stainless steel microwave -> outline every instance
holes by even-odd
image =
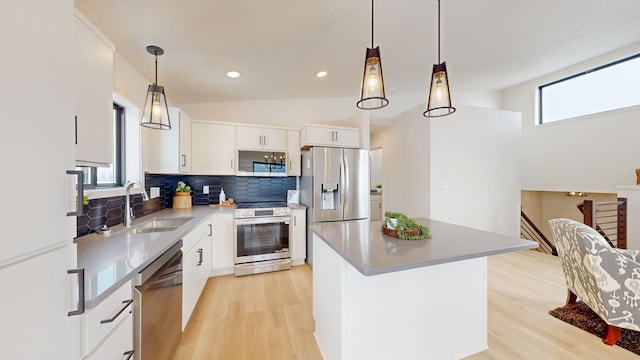
[[[238,168],[236,174],[238,176],[279,176],[283,177],[287,176],[286,162],[286,153],[282,152],[262,151],[256,151],[238,150]]]

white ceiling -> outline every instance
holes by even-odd
[[[116,44],[117,51],[151,81],[154,76],[153,56],[146,53],[146,46],[152,44],[164,48],[165,54],[159,58],[159,84],[165,86],[169,100],[177,105],[190,103],[301,98],[352,97],[357,101],[366,47],[371,45],[370,0],[272,0],[268,1],[250,0],[75,0],[76,7]],[[442,0],[442,57],[447,63],[452,91],[478,91],[503,89],[640,41],[640,0]],[[375,43],[380,46],[387,93],[391,102],[396,95],[426,93],[432,65],[437,62],[437,0],[377,0],[375,4]],[[233,69],[243,73],[239,79],[229,79],[224,74]],[[321,80],[313,75],[320,70],[329,70],[329,76]]]

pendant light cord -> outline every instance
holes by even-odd
[[[155,81],[154,85],[157,85],[158,81],[158,73],[157,69],[158,65],[158,56],[156,52],[155,54]]]
[[[371,10],[371,49],[375,48],[374,47],[374,0],[372,0]]]
[[[440,57],[440,0],[438,0],[438,64],[442,63],[441,62]]]

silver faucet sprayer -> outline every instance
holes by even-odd
[[[140,182],[134,181],[127,181],[124,185],[126,189],[125,202],[125,214],[123,223],[125,227],[130,228],[132,220],[136,217],[133,214],[133,210],[131,206],[130,197],[130,190],[136,185],[142,189],[142,197],[143,201],[149,200],[148,195],[144,187]]]

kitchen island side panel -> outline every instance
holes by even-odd
[[[324,358],[348,360],[397,358],[402,359],[458,359],[487,349],[487,328],[486,257],[482,257],[373,276],[364,276],[315,234],[313,243],[316,260],[313,273],[314,278],[313,309],[316,326],[315,336]]]

